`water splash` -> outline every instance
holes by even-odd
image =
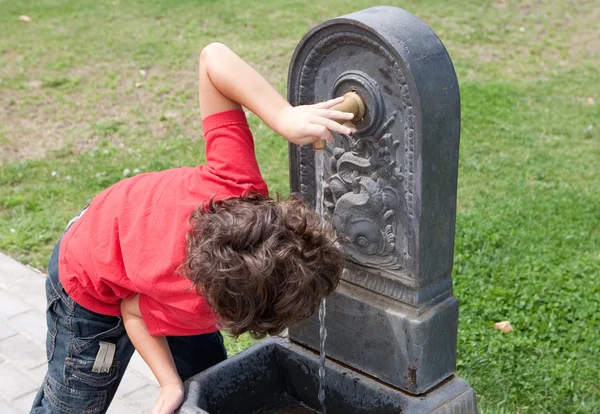
[[[325,343],[327,335],[327,330],[325,326],[326,304],[326,299],[323,299],[320,305],[318,314],[319,318],[320,330],[319,329],[320,339],[319,372],[319,378],[318,399],[321,406],[321,410],[323,414],[326,414],[325,399],[325,391],[324,387],[325,381],[325,363],[326,359],[325,348]],[[315,151],[315,163],[316,187],[315,210],[322,218],[324,213],[323,202],[324,167],[325,151]]]
[[[323,414],[326,414],[325,397],[325,391],[324,387],[325,379],[325,363],[326,359],[325,348],[325,343],[327,335],[327,330],[325,326],[326,304],[326,299],[323,299],[320,305],[319,312],[320,332],[320,344],[319,367],[319,382],[318,399],[321,406],[321,410]]]
[[[315,202],[315,211],[322,217],[324,212],[323,195],[324,173],[324,165],[325,151],[314,151],[315,171],[316,180],[315,185],[316,189]]]

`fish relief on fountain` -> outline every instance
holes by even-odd
[[[357,132],[351,136],[335,134],[335,146],[328,145],[325,155],[324,216],[331,221],[338,234],[352,241],[342,247],[348,258],[356,264],[375,270],[380,277],[364,277],[372,272],[344,272],[344,279],[356,278],[360,285],[372,284],[371,289],[387,295],[405,300],[409,303],[417,301],[412,291],[397,283],[402,280],[406,286],[411,284],[411,254],[414,249],[414,230],[415,140],[413,107],[407,83],[400,67],[388,50],[366,35],[353,32],[339,32],[320,39],[307,56],[301,69],[298,91],[299,105],[315,101],[315,80],[319,67],[325,58],[341,44],[366,48],[382,57],[387,66],[380,70],[387,82],[381,86],[368,75],[360,72],[345,72],[340,74],[332,93],[336,97],[350,90],[356,91],[365,101],[368,115],[356,124]],[[299,154],[300,193],[303,199],[315,202],[315,168],[312,150],[308,147],[300,147]],[[388,94],[387,99],[396,99],[396,111],[386,114],[381,89]]]
[[[398,189],[402,187],[404,179],[401,167],[397,167],[395,162],[392,158],[388,143],[395,149],[399,146],[399,142],[392,143],[391,134],[384,134],[382,138],[383,146],[376,146],[369,138],[343,139],[350,148],[347,152],[345,148],[336,147],[329,161],[330,174],[324,187],[324,197],[326,217],[330,219],[339,236],[347,237],[352,243],[351,248],[345,248],[345,252],[350,259],[362,265],[390,271],[402,269],[401,258],[396,253],[397,240],[403,240],[406,236],[403,231],[403,227],[399,221],[398,214],[404,207]],[[406,249],[402,249],[406,255]]]

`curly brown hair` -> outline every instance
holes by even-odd
[[[246,331],[256,338],[279,334],[289,325],[312,315],[323,298],[331,293],[337,287],[343,266],[343,257],[335,245],[335,238],[330,226],[324,224],[320,216],[310,209],[301,200],[277,201],[259,194],[254,194],[247,197],[225,199],[197,208],[190,218],[192,227],[188,235],[186,260],[183,265],[183,274],[195,283],[197,292],[205,298],[220,317],[221,327],[236,337]]]

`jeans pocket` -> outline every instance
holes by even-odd
[[[69,353],[65,362],[65,384],[84,389],[102,388],[106,389],[111,388],[113,383],[119,379],[120,361],[125,348],[123,338],[127,336],[121,317],[102,315],[86,309],[76,304],[70,319],[72,337],[69,346]],[[106,347],[103,352],[103,346],[112,346],[112,353],[107,353]],[[95,364],[99,365],[100,369],[94,369]]]
[[[43,386],[44,394],[48,401],[62,413],[73,414],[95,414],[104,412],[106,407],[108,392],[103,390],[90,391],[75,389],[66,386],[60,383],[49,376],[45,377]]]
[[[105,341],[117,344],[122,337],[126,333],[121,317],[102,315],[88,310],[76,304],[72,319],[71,320],[72,331],[74,335],[72,343],[73,351],[73,355],[77,355],[86,354],[90,352],[96,352],[100,341]],[[92,350],[88,350],[91,346]]]
[[[96,361],[76,358],[67,358],[65,368],[65,377],[69,385],[72,385],[74,381],[89,387],[102,389],[114,382],[119,376],[120,365],[118,361],[113,362],[108,372],[93,372],[93,367]]]
[[[78,354],[82,353],[92,346],[95,350],[97,344],[101,341],[118,342],[118,340],[121,336],[126,334],[123,323],[120,320],[118,325],[106,331],[97,334],[92,336],[84,337],[77,337],[73,339],[73,348]]]

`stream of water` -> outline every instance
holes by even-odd
[[[327,335],[327,330],[325,326],[326,302],[324,298],[320,305],[319,311],[320,333],[320,344],[319,367],[319,382],[318,399],[321,406],[321,410],[323,414],[326,414],[325,397],[324,380],[325,382],[325,363],[326,359],[325,348],[325,343]]]
[[[326,414],[325,399],[325,391],[324,387],[325,381],[325,362],[326,358],[325,349],[325,343],[327,335],[327,330],[325,326],[326,304],[326,299],[323,299],[320,305],[318,314],[319,318],[320,328],[319,332],[320,336],[319,374],[319,378],[318,399],[321,406],[321,410],[323,414]],[[324,172],[324,151],[315,151],[315,162],[316,186],[315,209],[320,216],[323,216],[323,194]]]

